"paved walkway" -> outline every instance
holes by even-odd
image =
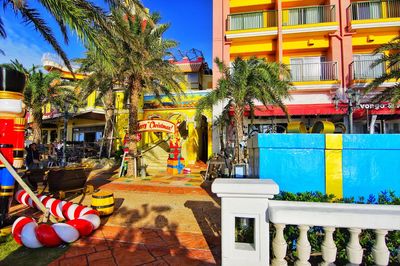
[[[112,182],[103,180],[108,175],[103,175],[92,180],[100,189],[113,191],[115,199],[116,209],[113,215],[102,219],[102,226],[92,235],[88,238],[82,239],[73,244],[66,253],[51,264],[60,266],[99,265],[220,265],[220,205],[217,199],[210,193],[210,187],[201,183],[201,178],[198,174],[183,176],[158,176],[153,179],[141,180],[111,178]],[[83,201],[84,205],[90,205],[90,196]]]

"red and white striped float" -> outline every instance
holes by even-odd
[[[100,218],[96,210],[70,202],[63,201],[42,195],[38,195],[39,199],[52,215],[58,218],[67,220],[67,223],[56,223],[51,225],[45,224],[38,225],[34,219],[29,217],[21,217],[16,220],[12,227],[12,233],[16,242],[30,248],[38,248],[43,246],[50,247],[58,246],[64,242],[71,243],[77,240],[81,236],[86,236],[90,234],[100,226]],[[20,203],[31,207],[36,208],[36,205],[26,191],[21,190],[16,193],[16,200]]]

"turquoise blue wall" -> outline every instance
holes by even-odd
[[[400,196],[400,135],[395,135],[343,135],[343,187],[344,197],[359,196],[363,196],[367,198],[370,194],[376,195],[380,192],[386,190],[393,190]]]
[[[325,135],[319,134],[259,134],[250,139],[248,144],[250,169],[251,175],[262,179],[272,179],[278,183],[281,191],[295,192],[318,191],[325,193],[326,189],[325,182]],[[400,196],[400,135],[343,135],[342,167],[343,175],[343,197],[357,197],[362,196],[366,198],[371,194],[376,196],[383,190],[393,190]]]

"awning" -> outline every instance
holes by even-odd
[[[340,109],[337,110],[333,104],[294,104],[292,105],[287,105],[288,112],[291,116],[300,115],[341,115],[346,114],[346,110]],[[261,106],[257,106],[254,111],[254,116],[268,116],[266,117],[275,116],[285,116],[285,114],[279,107],[273,106],[267,106],[269,107]],[[248,116],[250,115],[248,107],[245,115]]]
[[[84,119],[101,121],[105,121],[105,116],[104,112],[99,112],[91,110],[91,111],[82,112],[73,115],[68,118],[69,120],[78,119]],[[64,116],[63,113],[57,113],[52,116],[49,117],[45,117],[43,120],[44,123],[54,123],[59,122],[64,120]]]
[[[291,105],[287,105],[288,112],[291,116],[312,115],[347,115],[347,104],[340,105],[338,109],[336,109],[334,104],[295,104]],[[257,106],[254,111],[254,116],[262,117],[281,116],[285,116],[284,112],[280,108],[276,106]],[[368,112],[369,115],[400,115],[400,108],[394,109],[382,106],[378,109],[369,109]],[[358,108],[354,110],[354,119],[361,118],[367,115],[367,109]],[[249,108],[246,108],[245,116],[250,116]],[[230,114],[233,115],[233,109]]]
[[[105,114],[100,112],[90,111],[89,112],[85,112],[79,113],[73,116],[72,119],[87,119],[92,120],[105,121]]]

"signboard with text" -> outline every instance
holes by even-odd
[[[375,110],[386,109],[398,109],[400,108],[400,104],[394,105],[391,103],[363,103],[359,105],[360,110],[361,109]]]
[[[156,119],[158,120],[143,120],[138,122],[138,132],[164,132],[174,134],[175,132],[175,124],[169,121],[164,120],[160,120]]]

